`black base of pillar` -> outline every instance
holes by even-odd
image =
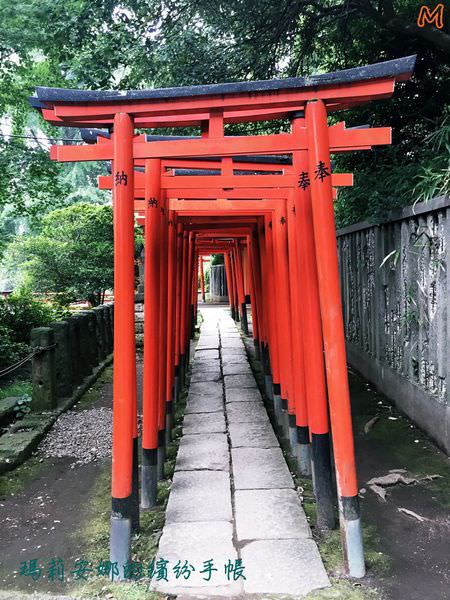
[[[311,457],[310,441],[309,428],[306,426],[296,426],[297,440],[297,445],[296,454],[299,474],[304,477],[310,477],[312,472]]]
[[[143,455],[141,475],[141,507],[144,509],[150,509],[156,506],[157,502],[157,483],[158,479],[157,474],[157,449],[143,449]]]
[[[194,305],[191,305],[190,310],[190,339],[194,339],[195,335],[195,327],[196,323],[195,314],[195,309]]]
[[[185,355],[183,354],[184,355],[180,355],[179,369],[180,381],[180,390],[184,389],[185,383],[185,372],[186,368]]]
[[[311,438],[312,464],[312,469],[315,499],[316,499],[316,524],[318,528],[325,530],[334,529],[336,525],[335,512],[335,495],[332,478],[331,466],[330,443],[330,437],[329,433],[321,434],[316,434],[312,433]]]
[[[174,370],[174,376],[173,395],[173,399],[175,404],[177,404],[179,399],[180,391],[180,372],[179,365],[175,365]]]
[[[245,335],[248,335],[249,331],[248,326],[247,311],[246,304],[244,303],[242,304],[241,305],[241,312],[242,316],[241,329]]]
[[[283,437],[289,439],[289,423],[288,416],[289,418],[288,411],[288,403],[287,399],[282,398],[281,401],[282,412],[281,413],[281,421],[280,425]]]
[[[282,428],[282,405],[281,392],[281,388],[279,383],[273,383],[272,387],[273,407],[274,412],[275,422],[279,430]]]
[[[291,452],[295,457],[297,448],[297,435],[296,416],[288,413],[288,435],[289,443],[291,450]]]
[[[165,440],[166,446],[172,441],[173,419],[173,401],[166,401],[166,419]]]
[[[139,456],[138,437],[133,438],[133,454],[132,477],[131,511],[131,527],[134,532],[139,531],[140,524],[139,517]]]
[[[166,457],[165,438],[165,429],[158,431],[158,438],[157,461],[157,470],[158,480],[162,480],[165,478],[164,471],[164,466]]]

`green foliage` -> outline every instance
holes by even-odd
[[[32,385],[31,381],[23,380],[19,380],[0,388],[0,400],[5,398],[12,397],[31,396],[32,392]]]
[[[4,299],[0,299],[0,321],[3,326],[8,328],[12,331],[15,341],[29,343],[29,332],[31,327],[44,326],[61,316],[60,310],[54,308],[51,304],[38,300],[34,299],[31,293],[23,290],[19,290],[8,297]]]
[[[88,300],[94,305],[100,304],[105,289],[113,288],[113,228],[111,207],[80,203],[48,213],[42,220],[42,227],[40,233],[33,237],[18,237],[8,250],[9,263],[18,265],[34,291],[46,293],[53,292],[62,304],[77,300]]]
[[[27,354],[29,348],[27,344],[15,341],[13,337],[13,332],[7,327],[1,324],[0,325],[0,370],[4,369],[11,366],[22,358]]]
[[[30,395],[23,395],[18,399],[14,408],[15,413],[17,418],[21,418],[30,412],[31,412],[31,408],[32,396]]]
[[[30,332],[33,327],[44,326],[61,317],[61,311],[49,304],[35,299],[29,292],[19,291],[6,298],[0,298],[0,370],[10,366],[24,357],[30,352],[29,342]]]
[[[429,148],[429,158],[425,163],[420,166],[416,179],[418,181],[415,191],[416,201],[427,201],[434,197],[450,193],[450,107],[446,107],[442,120],[436,129],[424,140]]]

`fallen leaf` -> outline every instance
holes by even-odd
[[[373,484],[381,486],[392,486],[401,483],[408,485],[412,483],[417,483],[418,479],[405,477],[402,473],[392,472],[384,476],[378,477],[373,478],[367,482],[367,485],[373,485]]]
[[[369,487],[372,491],[382,499],[382,501],[386,502],[386,494],[387,494],[386,490],[382,487],[375,484],[373,484],[369,485]]]
[[[397,509],[398,511],[412,517],[416,519],[420,522],[428,521],[429,519],[426,518],[408,509],[401,507]]]
[[[427,475],[420,478],[419,481],[433,480],[437,478],[443,478],[443,476],[438,474],[433,474],[435,475]]]
[[[375,416],[367,422],[364,426],[364,433],[367,435],[375,424],[379,419],[379,416]]]

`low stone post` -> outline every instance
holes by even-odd
[[[93,368],[97,366],[99,362],[97,344],[96,325],[97,327],[95,313],[91,310],[86,312],[87,319],[88,325],[88,345],[89,343],[88,351],[91,368]]]
[[[31,329],[31,346],[33,349],[44,348],[46,349],[38,353],[32,358],[32,410],[37,412],[50,411],[54,409],[57,403],[56,388],[55,351],[54,345],[55,343],[55,337],[53,329],[46,327],[40,327]]]
[[[106,344],[106,349],[107,355],[111,353],[113,349],[113,344],[112,321],[112,315],[111,304],[107,304],[103,305],[105,312],[105,322]]]
[[[80,352],[79,356],[80,362],[80,368],[83,378],[91,374],[92,368],[90,351],[89,328],[89,324],[87,312],[83,311],[79,311],[73,316],[78,320],[79,334],[79,344]]]
[[[69,326],[67,322],[63,321],[59,321],[49,324],[54,333],[55,345],[55,362],[56,384],[56,393],[58,399],[70,396],[72,389],[72,359],[70,354],[69,331]]]
[[[113,352],[114,346],[114,304],[112,303],[108,305],[109,313],[110,330],[111,342],[111,352]]]
[[[83,380],[83,370],[80,357],[81,353],[80,346],[80,320],[75,316],[66,317],[66,321],[68,325],[68,333],[70,353],[71,368],[72,386],[78,386]]]
[[[106,354],[106,347],[105,324],[105,311],[103,306],[98,306],[93,308],[93,312],[96,318],[96,335],[97,347],[98,363],[102,362],[105,358]]]
[[[83,365],[81,357],[81,335],[80,331],[81,321],[75,314],[66,319],[69,326],[69,331],[70,353],[72,365],[72,382],[74,386],[78,386],[83,381],[84,377]]]

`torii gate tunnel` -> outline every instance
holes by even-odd
[[[345,564],[351,576],[362,577],[365,573],[340,291],[333,205],[336,187],[352,184],[352,174],[331,173],[330,154],[367,149],[392,142],[390,128],[345,128],[344,122],[328,125],[327,114],[392,96],[396,82],[410,78],[416,57],[405,58],[313,77],[122,92],[81,91],[38,87],[31,102],[51,124],[81,128],[86,145],[52,146],[51,157],[59,161],[111,161],[111,174],[100,178],[99,187],[113,190],[115,258],[114,379],[111,544],[111,560],[123,565],[129,561],[131,530],[139,528],[139,508],[150,509],[156,505],[157,480],[163,477],[165,449],[173,424],[173,406],[184,383],[197,309],[199,260],[210,253],[223,253],[232,315],[248,334],[246,298],[250,297],[254,342],[264,367],[266,394],[273,403],[277,424],[289,440],[301,474],[312,475],[317,509],[317,527],[332,528],[335,524],[335,494],[332,473],[334,465]],[[138,477],[138,440],[134,311],[134,229],[136,217],[145,230],[144,346],[141,486]],[[291,132],[267,135],[226,136],[226,124],[289,118]],[[199,137],[170,137],[134,133],[136,128],[199,127]]]

